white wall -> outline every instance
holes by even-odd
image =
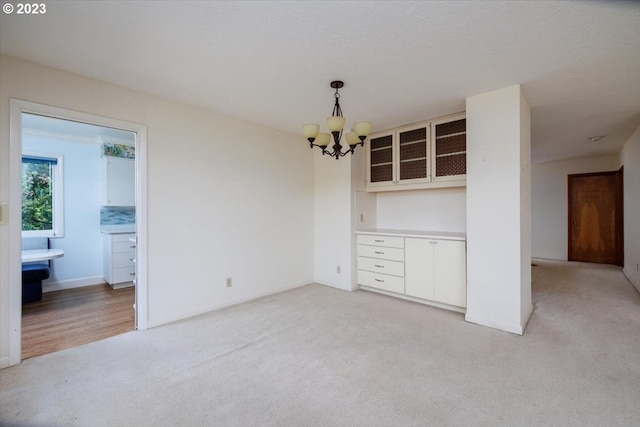
[[[320,148],[313,148],[315,187],[314,195],[315,221],[314,225],[315,245],[315,282],[347,291],[352,289],[352,237],[353,216],[351,211],[352,203],[351,166],[349,158],[337,160],[321,154]],[[307,145],[305,149],[311,151]],[[340,273],[336,270],[340,266]]]
[[[530,207],[528,186],[530,186],[530,147],[529,108],[519,85],[517,85],[467,98],[467,305],[466,320],[522,335],[531,312],[530,235]]]
[[[381,192],[377,194],[377,227],[385,229],[398,229],[432,231],[445,231],[466,232],[466,187],[459,188],[452,188],[421,190]]]
[[[148,326],[155,326],[263,295],[313,282],[314,238],[314,197],[313,154],[299,136],[232,119],[201,109],[9,57],[1,56],[0,64],[0,202],[9,198],[9,97],[147,125],[148,132]],[[8,229],[20,224],[0,225],[0,361],[8,357],[8,294],[9,290]],[[233,287],[225,288],[225,277],[233,277]],[[349,208],[348,194],[345,205]]]
[[[103,283],[102,276],[102,236],[100,232],[100,205],[102,179],[100,157],[100,147],[98,143],[80,142],[53,136],[36,136],[23,131],[23,150],[46,154],[63,155],[64,231],[64,237],[51,239],[52,247],[64,250],[65,256],[52,261],[51,277],[43,282],[43,291],[55,290],[73,287],[78,283],[85,284]]]
[[[623,171],[624,183],[624,273],[640,293],[640,125],[625,144],[621,152],[620,159],[624,167]]]
[[[532,257],[567,261],[568,241],[568,175],[572,174],[607,171],[616,171],[619,167],[619,159],[616,154],[535,164],[532,167]]]

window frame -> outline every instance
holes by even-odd
[[[21,155],[21,168],[22,166],[24,157],[47,159],[55,162],[52,171],[53,188],[52,215],[52,230],[21,230],[22,237],[37,237],[60,238],[64,238],[64,166],[62,154],[47,153],[28,151],[23,151]],[[22,217],[22,207],[20,212]],[[19,222],[22,224],[22,218]]]

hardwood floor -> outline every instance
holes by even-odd
[[[97,285],[44,293],[41,301],[22,306],[22,360],[36,356],[84,344],[134,330],[135,316],[133,306],[135,299],[135,288],[131,287],[113,290],[108,284]]]

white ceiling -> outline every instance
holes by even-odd
[[[135,133],[128,131],[72,121],[49,117],[34,114],[22,113],[22,126],[23,129],[50,135],[69,136],[89,142],[89,141],[98,143],[102,140],[130,145],[135,145]]]
[[[0,52],[138,90],[210,109],[219,113],[298,134],[303,123],[320,122],[332,111],[333,95],[328,82],[337,79],[345,80],[341,102],[348,126],[356,120],[370,120],[375,131],[465,110],[465,97],[520,83],[532,108],[532,155],[535,162],[617,152],[640,122],[640,2],[469,1],[315,2],[293,1],[234,2],[228,1],[107,1],[101,2],[49,1],[45,16],[0,15]],[[599,143],[588,142],[588,136],[607,135]]]

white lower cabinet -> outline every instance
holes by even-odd
[[[466,261],[465,242],[447,240],[431,239],[405,238],[405,279],[406,295],[412,296],[459,307],[466,307]]]
[[[414,300],[460,311],[466,308],[466,241],[429,238],[388,236],[358,234],[358,283],[362,286],[381,290]]]
[[[105,234],[104,237],[103,265],[105,281],[115,288],[133,286],[133,281],[135,278],[135,244],[128,239],[135,237],[135,233],[126,233],[124,234]]]

